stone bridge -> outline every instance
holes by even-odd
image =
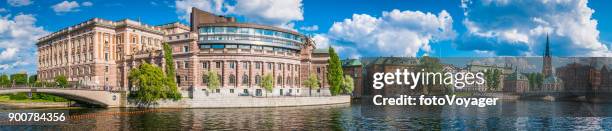
[[[0,94],[20,93],[23,92],[30,93],[28,92],[37,93],[43,93],[50,94],[62,97],[79,102],[81,102],[97,106],[106,107],[124,107],[126,103],[126,97],[124,92],[118,91],[93,90],[86,89],[66,88],[38,88],[22,87],[17,88],[0,88]]]

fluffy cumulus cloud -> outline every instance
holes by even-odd
[[[350,50],[358,51],[362,54],[374,54],[380,56],[415,56],[419,51],[430,52],[430,43],[445,40],[449,40],[455,38],[455,32],[452,27],[453,20],[449,13],[443,10],[437,14],[427,13],[419,11],[407,11],[393,10],[389,12],[383,12],[381,17],[375,17],[365,14],[354,14],[351,19],[346,19],[341,22],[334,22],[328,33],[329,38],[335,40],[348,42],[348,45],[343,44],[345,47],[354,48]]]
[[[318,25],[314,25],[312,26],[306,26],[300,27],[300,30],[307,31],[315,31],[319,30],[319,29]]]
[[[52,8],[54,12],[59,13],[73,12],[77,12],[78,11],[78,7],[80,6],[78,2],[74,1],[65,1],[61,2],[50,7]]]
[[[89,1],[85,1],[87,2],[84,2],[80,5],[87,6],[93,6],[93,3]]]
[[[33,2],[29,0],[7,0],[7,3],[12,6],[17,7],[22,6],[26,6],[32,4]]]
[[[542,55],[544,50],[547,33],[549,36],[553,55],[562,56],[612,56],[612,54],[608,46],[599,40],[599,32],[597,28],[598,21],[592,18],[593,10],[587,6],[587,0],[545,0],[541,1],[527,0],[500,1],[482,0],[462,0],[461,6],[464,10],[465,19],[461,23],[466,27],[467,31],[461,36],[460,41],[457,47],[462,50],[472,50],[493,53],[497,55],[514,55],[535,56]]]
[[[34,71],[37,60],[36,55],[36,49],[37,49],[35,44],[38,38],[39,38],[49,33],[42,28],[35,25],[36,19],[31,15],[22,14],[12,17],[9,15],[0,17],[0,72]]]
[[[179,0],[175,2],[176,11],[179,15],[179,18],[185,20],[189,20],[189,16],[192,7],[193,7],[217,14],[224,15],[236,15],[245,17],[247,21],[263,24],[279,26],[280,27],[293,28],[294,22],[303,20],[302,0],[237,0],[233,1],[217,0]]]

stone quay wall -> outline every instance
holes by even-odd
[[[263,97],[241,96],[235,96],[231,97],[225,96],[211,96],[209,97],[202,97],[193,99],[189,98],[183,98],[182,100],[176,101],[166,100],[158,102],[158,104],[149,106],[155,108],[243,108],[266,107],[278,107],[301,106],[324,105],[350,103],[350,96],[331,96],[309,97]],[[129,103],[128,107],[139,107],[133,103]]]

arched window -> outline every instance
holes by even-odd
[[[229,76],[229,83],[231,84],[235,84],[236,82],[236,76],[232,74]]]
[[[277,79],[277,84],[282,85],[282,83],[283,81],[281,76],[278,76]]]
[[[223,85],[223,81],[224,83],[223,79],[224,80],[221,74],[217,74],[219,81],[221,85],[222,87]]]
[[[209,80],[208,79],[208,75],[204,74],[203,76],[202,74],[202,82],[203,84],[207,84]]]
[[[242,84],[244,85],[248,85],[249,83],[249,76],[246,74],[244,74],[242,78]]]
[[[261,76],[260,75],[256,75],[255,78],[255,82],[256,84],[260,84],[261,82]]]

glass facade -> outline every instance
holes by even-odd
[[[264,29],[253,28],[243,27],[222,27],[210,26],[208,27],[203,27],[199,28],[199,36],[200,48],[226,48],[255,49],[261,49],[273,51],[277,51],[296,52],[300,48],[300,44],[302,44],[303,40],[301,36],[279,31]],[[216,41],[226,41],[222,43],[213,42]],[[227,43],[228,40],[231,43]],[[235,43],[230,41],[236,41]],[[247,43],[243,42],[247,40]]]
[[[282,32],[278,31],[263,29],[252,28],[236,27],[203,27],[199,29],[200,36],[201,35],[224,34],[242,34],[258,36],[265,36],[277,38],[281,38],[285,39],[292,40],[299,42],[303,42],[303,40],[300,36],[289,33]]]

